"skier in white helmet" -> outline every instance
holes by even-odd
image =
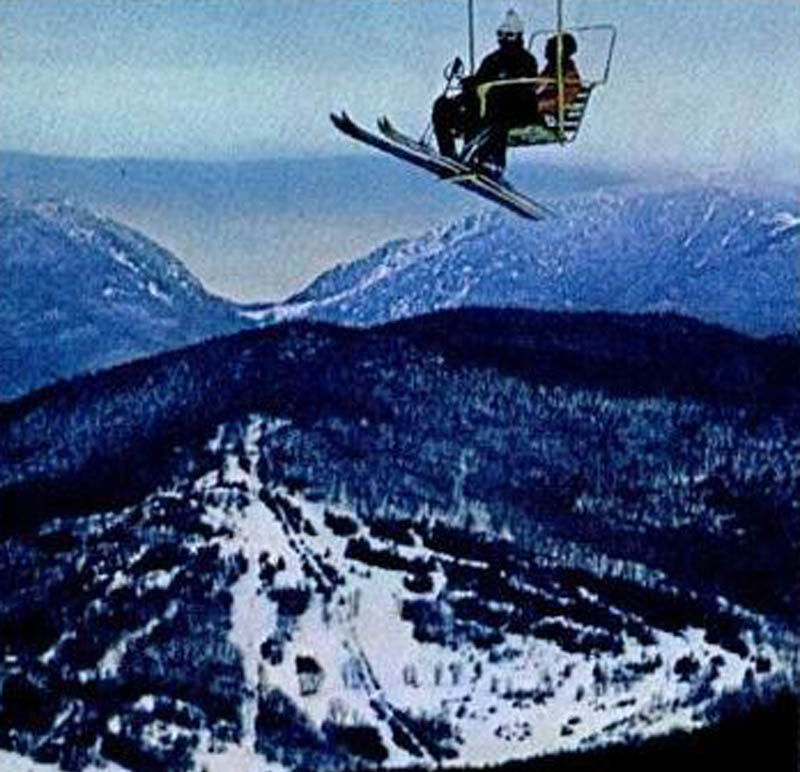
[[[535,86],[501,86],[488,91],[485,115],[481,118],[476,90],[479,85],[495,81],[520,78],[535,78],[538,74],[538,60],[524,47],[524,26],[518,14],[510,8],[497,30],[498,48],[484,59],[474,76],[462,78],[462,92],[453,97],[442,96],[437,99],[433,108],[433,123],[439,149],[442,155],[456,157],[454,138],[461,136],[467,144],[478,133],[485,137],[470,159],[495,179],[501,177],[505,167],[507,134],[510,127],[535,120],[537,116]]]

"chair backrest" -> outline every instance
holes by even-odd
[[[579,129],[592,91],[595,84],[591,83],[583,84],[569,103],[565,105],[563,131],[559,130],[557,116],[546,114],[540,115],[532,114],[530,123],[511,128],[508,137],[508,146],[513,147],[558,143],[562,144],[574,141]],[[526,86],[536,89],[553,83],[552,79],[541,78],[524,78],[487,82],[477,87],[481,118],[485,116],[488,95],[491,90],[499,88]]]
[[[581,74],[581,87],[564,107],[563,125],[559,127],[557,116],[548,114],[532,115],[529,125],[514,126],[509,132],[508,145],[514,147],[549,144],[565,144],[574,141],[580,128],[593,89],[608,82],[617,33],[615,27],[609,23],[567,28],[561,31],[577,38],[579,46],[578,61]],[[540,77],[529,79],[516,79],[482,84],[477,88],[481,118],[485,115],[487,95],[490,90],[508,85],[532,85],[536,91],[541,91],[545,85],[553,86],[554,80]],[[530,37],[528,47],[532,52],[559,31],[551,29],[536,30]]]

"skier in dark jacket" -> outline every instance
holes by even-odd
[[[505,167],[507,136],[509,128],[535,120],[537,115],[535,87],[526,85],[516,86],[501,86],[490,89],[487,95],[484,115],[480,116],[480,102],[477,89],[480,85],[494,81],[522,78],[535,78],[538,74],[538,65],[534,56],[524,48],[524,31],[522,21],[515,11],[509,10],[497,31],[499,48],[484,59],[474,76],[462,79],[462,92],[454,97],[441,96],[436,100],[433,110],[433,123],[440,154],[456,158],[454,137],[463,136],[469,162],[480,164],[492,177],[499,178]],[[471,139],[479,138],[477,147],[470,147]]]

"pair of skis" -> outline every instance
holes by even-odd
[[[384,117],[378,121],[379,135],[365,129],[354,122],[346,113],[332,114],[331,119],[336,128],[352,138],[428,171],[445,180],[455,183],[528,219],[539,220],[552,214],[550,210],[526,197],[507,183],[495,180],[475,168],[454,159],[440,155],[424,144],[400,132]]]

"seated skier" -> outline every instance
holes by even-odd
[[[522,78],[535,78],[538,73],[538,64],[534,56],[525,49],[523,40],[524,32],[522,21],[513,9],[508,11],[497,31],[498,48],[484,59],[474,76],[462,78],[462,92],[453,97],[440,96],[433,106],[433,124],[439,150],[442,155],[456,158],[455,137],[463,137],[462,159],[476,165],[495,179],[500,179],[505,168],[508,128],[534,121],[537,115],[535,88],[523,85],[499,86],[488,91],[484,116],[480,117],[480,103],[477,92],[479,86],[490,82]]]
[[[538,93],[537,105],[539,113],[543,116],[552,116],[557,120],[559,111],[558,102],[558,39],[556,35],[548,39],[545,49],[546,63],[540,77],[551,80],[541,87]],[[561,70],[564,83],[563,94],[564,107],[568,108],[574,101],[581,89],[581,78],[573,57],[577,51],[577,44],[575,39],[571,34],[567,33],[562,36],[562,65]]]

